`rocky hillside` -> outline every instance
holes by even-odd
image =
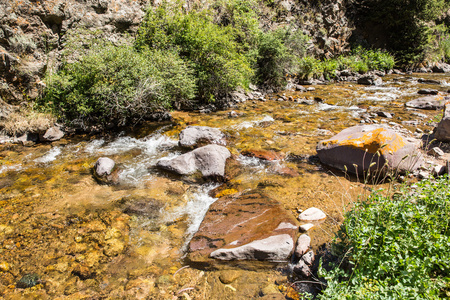
[[[46,72],[56,68],[60,60],[61,54],[69,44],[68,36],[76,35],[81,40],[88,40],[93,32],[114,41],[133,36],[137,29],[146,9],[149,4],[148,0],[89,0],[83,1],[67,0],[32,1],[28,0],[12,0],[0,3],[0,97],[6,102],[16,104],[35,99],[44,86],[43,77]],[[265,29],[271,29],[283,24],[292,24],[302,29],[303,33],[311,37],[309,48],[310,53],[320,57],[331,57],[348,50],[348,40],[351,34],[351,27],[346,16],[346,0],[335,1],[329,0],[313,3],[309,1],[278,0],[276,1],[260,1],[260,26]],[[198,1],[188,0],[185,8]],[[151,1],[150,5],[158,5],[159,1]],[[208,6],[209,1],[203,1],[202,5]]]

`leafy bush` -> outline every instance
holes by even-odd
[[[448,250],[450,243],[450,200],[449,177],[445,176],[434,180],[426,180],[417,184],[417,190],[404,189],[393,198],[383,196],[379,193],[373,193],[368,200],[359,202],[348,214],[338,234],[339,239],[334,244],[336,250],[341,256],[342,264],[327,272],[323,268],[319,271],[327,281],[328,286],[320,297],[322,299],[437,299],[450,297],[450,254]],[[343,268],[344,264],[350,267]]]
[[[193,66],[197,80],[198,96],[202,101],[213,101],[218,97],[234,90],[239,86],[247,87],[254,73],[249,62],[236,40],[238,29],[230,26],[220,26],[214,23],[209,10],[183,12],[181,4],[170,6],[166,2],[158,7],[149,9],[138,33],[136,44],[137,48],[148,47],[162,50],[177,49],[183,59]]]
[[[335,76],[336,71],[343,70],[348,70],[356,72],[363,73],[373,70],[389,70],[393,68],[395,63],[394,57],[390,54],[384,51],[378,50],[369,50],[358,47],[352,51],[349,55],[345,55],[334,58],[321,61],[315,58],[308,56],[303,57],[300,61],[299,66],[299,71],[300,77],[304,78],[324,76],[329,78]]]
[[[112,125],[121,126],[131,122],[138,122],[147,118],[149,114],[155,111],[168,108],[174,103],[188,101],[194,97],[195,91],[195,82],[190,69],[178,56],[175,52],[143,49],[141,53],[136,52],[131,46],[98,45],[89,50],[78,62],[70,63],[66,62],[56,74],[47,76],[46,81],[47,85],[43,98],[39,100],[39,104],[50,109],[61,119],[70,125],[83,128],[92,125]]]
[[[292,75],[298,73],[300,69],[300,64],[299,59],[307,54],[306,53],[308,38],[299,31],[289,28],[280,28],[276,30],[260,34],[258,49],[257,70],[257,75],[259,83],[264,85],[277,87],[285,84],[286,75]]]

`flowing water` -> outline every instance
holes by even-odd
[[[418,128],[426,132],[431,130],[441,112],[408,110],[404,106],[405,102],[418,97],[417,91],[422,88],[436,88],[445,94],[448,88],[445,83],[439,86],[422,85],[417,82],[418,77],[445,80],[444,75],[396,76],[385,77],[383,86],[370,87],[346,83],[314,86],[317,90],[303,93],[285,92],[287,97],[313,99],[322,99],[307,104],[277,100],[282,93],[268,97],[266,102],[248,101],[233,109],[239,117],[229,118],[230,110],[206,114],[187,112],[173,112],[174,122],[170,124],[147,124],[139,128],[106,136],[78,136],[49,144],[30,147],[15,145],[0,145],[0,296],[6,299],[140,299],[237,299],[258,298],[263,290],[274,288],[295,297],[282,266],[272,268],[243,270],[235,269],[201,270],[188,266],[183,259],[187,243],[198,228],[209,206],[218,194],[233,190],[261,189],[269,196],[281,202],[288,212],[297,216],[299,211],[315,205],[328,214],[327,220],[309,232],[314,250],[330,242],[351,203],[367,191],[359,180],[326,168],[316,161],[305,159],[314,154],[317,142],[361,121],[361,114],[382,111],[394,114],[393,119],[373,118],[376,122],[391,122],[418,121],[416,126],[406,122],[404,127],[413,132]],[[222,187],[215,183],[182,181],[158,172],[154,167],[158,159],[177,156],[184,151],[178,147],[178,133],[188,125],[219,127],[227,136],[228,147],[239,163],[239,173]],[[92,165],[101,156],[111,157],[120,167],[120,184],[116,186],[101,185],[92,177]],[[248,149],[271,150],[283,155],[284,159],[268,161],[242,156],[241,152]],[[16,288],[16,283],[25,275],[34,273],[39,276],[38,285],[25,289]]]

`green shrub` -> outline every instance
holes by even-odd
[[[258,82],[267,86],[277,87],[282,86],[286,83],[286,75],[294,75],[300,71],[300,59],[306,55],[306,53],[308,38],[298,30],[288,27],[286,28],[280,28],[276,30],[260,34],[258,46],[257,72]]]
[[[83,128],[92,125],[113,125],[120,126],[146,119],[152,112],[168,108],[174,103],[188,101],[193,98],[195,91],[195,82],[190,69],[178,56],[175,52],[154,50],[152,51],[144,49],[141,53],[136,52],[131,46],[99,45],[90,49],[78,62],[70,63],[66,62],[56,74],[50,75],[45,79],[47,85],[43,98],[37,103],[50,109],[61,119],[70,125]]]
[[[449,179],[446,175],[435,180],[426,180],[418,183],[416,191],[404,188],[391,199],[375,192],[365,201],[358,202],[347,215],[338,235],[338,239],[334,244],[335,251],[340,255],[342,263],[329,271],[320,270],[321,275],[327,280],[328,285],[319,299],[438,299],[450,297],[450,253],[448,249],[450,245],[450,198]]]
[[[137,48],[148,47],[162,50],[177,49],[183,59],[193,66],[197,80],[198,92],[198,98],[204,101],[212,101],[234,90],[239,86],[247,87],[253,75],[253,71],[249,62],[237,41],[237,29],[230,26],[219,26],[213,22],[210,10],[184,12],[180,4],[172,5],[164,3],[158,7],[149,9],[143,22],[140,27],[136,41]]]

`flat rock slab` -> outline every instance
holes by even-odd
[[[188,126],[187,128],[181,131],[179,138],[179,145],[183,147],[187,147],[189,148],[199,146],[199,145],[216,144],[225,146],[226,144],[225,139],[225,135],[218,129],[205,126]]]
[[[430,110],[440,110],[444,108],[444,106],[445,102],[450,100],[450,97],[434,96],[425,96],[427,97],[423,97],[407,102],[406,105],[407,107],[419,109]]]
[[[206,178],[224,178],[226,162],[231,155],[230,151],[225,147],[217,145],[208,145],[205,146],[171,159],[163,159],[159,160],[156,166],[162,169],[182,175],[192,175],[197,172],[201,172],[202,176]]]
[[[221,198],[211,205],[198,231],[189,243],[187,258],[191,263],[207,266],[217,266],[219,261],[241,261],[254,260],[274,262],[281,262],[288,261],[293,252],[298,231],[298,221],[276,201],[256,192],[251,192],[240,196],[232,195]]]
[[[361,126],[353,126],[342,131],[329,139],[320,141],[316,148],[320,161],[325,164],[347,172],[358,174],[363,174],[370,170],[372,174],[381,171],[397,171],[401,173],[409,171],[414,171],[423,164],[423,160],[419,150],[420,145],[420,141],[412,139],[407,139],[392,129],[377,125],[363,125]]]

